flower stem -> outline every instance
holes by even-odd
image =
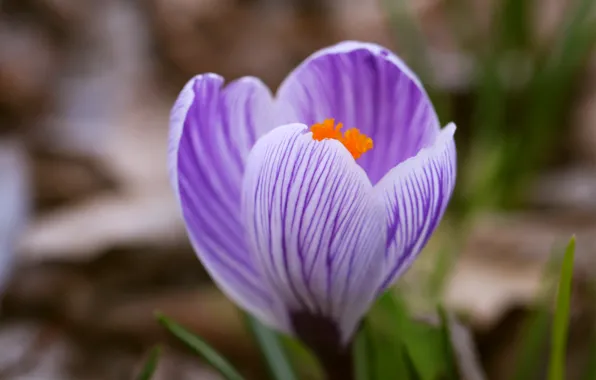
[[[321,366],[327,375],[326,380],[354,380],[353,368],[352,343],[344,344],[341,340],[341,334],[335,322],[325,317],[318,315],[314,315],[300,312],[291,315],[292,324],[297,335],[312,351],[318,359]]]
[[[322,353],[317,355],[322,366],[327,376],[326,380],[354,380],[353,365],[353,361],[351,351],[351,345],[344,348],[341,352],[337,352],[333,355],[326,355]]]

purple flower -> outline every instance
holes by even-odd
[[[441,130],[437,116],[419,80],[398,57],[378,45],[356,42],[343,42],[313,54],[287,77],[275,95],[257,78],[245,77],[225,85],[223,78],[214,74],[197,75],[185,86],[172,110],[170,124],[169,167],[172,184],[179,200],[191,242],[205,267],[222,290],[241,307],[271,326],[290,333],[298,332],[300,316],[308,315],[332,322],[342,343],[348,342],[362,317],[376,297],[389,286],[409,267],[439,223],[452,193],[456,175],[455,126],[451,124]],[[352,129],[343,136],[330,118]]]

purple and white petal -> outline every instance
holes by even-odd
[[[350,338],[358,322],[374,300],[381,279],[386,237],[384,207],[381,199],[374,197],[374,190],[366,174],[340,142],[333,140],[314,141],[304,124],[290,124],[275,129],[258,141],[248,159],[243,187],[243,211],[250,248],[258,260],[264,278],[285,304],[289,313],[307,312],[336,321],[344,343]]]
[[[343,123],[346,129],[354,127],[373,139],[374,148],[358,159],[358,163],[364,168],[373,184],[377,183],[389,170],[401,162],[416,155],[421,149],[432,144],[441,129],[433,107],[419,79],[396,55],[376,44],[347,41],[318,51],[307,59],[287,77],[278,90],[277,97],[282,122],[299,122],[309,125],[331,118]]]
[[[247,247],[244,228],[241,218],[241,187],[246,158],[255,142],[271,125],[272,96],[268,88],[255,78],[242,78],[223,87],[223,78],[214,74],[196,76],[185,86],[171,112],[169,148],[169,167],[172,184],[178,198],[191,242],[201,261],[216,283],[228,296],[242,307],[273,326],[276,322],[271,311],[275,308],[274,299],[265,285]]]
[[[391,285],[412,263],[427,242],[431,235],[438,225],[448,204],[455,185],[456,173],[456,154],[454,138],[455,125],[451,123],[443,129],[432,146],[424,149],[416,156],[400,164],[389,172],[374,188],[378,195],[384,199],[387,216],[387,238],[386,271],[381,290]]]

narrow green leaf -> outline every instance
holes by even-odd
[[[395,317],[388,315],[385,310],[380,309],[382,305],[377,304],[369,314],[363,323],[361,328],[357,336],[354,349],[355,369],[355,373],[358,375],[357,380],[391,380],[398,378],[401,380],[407,380],[412,379],[411,373],[405,355],[407,354],[404,346],[394,326],[397,321]]]
[[[404,380],[415,379],[416,377],[411,364],[411,360],[404,344],[399,339],[395,339],[392,345],[386,349],[379,344],[376,349],[378,352],[377,356],[379,361],[378,367],[378,373],[374,380],[392,380],[397,378]],[[384,369],[392,368],[391,372]]]
[[[543,359],[544,350],[543,349],[547,338],[550,319],[550,313],[546,307],[540,305],[539,309],[533,312],[528,321],[526,322],[519,355],[518,355],[514,369],[516,369],[511,380],[526,380],[535,376],[539,368],[540,363]]]
[[[371,347],[372,343],[370,327],[369,326],[369,322],[365,319],[363,322],[361,327],[356,336],[353,347],[354,367],[355,380],[375,380],[372,365],[372,353],[373,347]]]
[[[446,286],[458,257],[458,253],[462,251],[462,245],[465,240],[465,231],[467,231],[466,221],[456,216],[449,219],[451,227],[448,231],[449,235],[449,239],[439,248],[435,254],[435,263],[426,285],[428,297],[432,305],[438,304],[443,298]]]
[[[417,74],[423,82],[432,81],[432,72],[428,55],[427,48],[428,44],[426,42],[420,26],[411,11],[407,0],[382,0],[381,4],[386,12],[389,16],[389,26],[392,28],[400,46],[403,46],[403,52],[406,57],[409,64],[416,69]]]
[[[455,352],[453,348],[453,344],[450,323],[447,313],[443,306],[439,305],[437,308],[441,323],[441,329],[443,340],[445,360],[447,378],[449,379],[456,380],[460,378],[457,367],[456,363],[456,359]]]
[[[409,317],[407,309],[392,292],[388,292],[379,299],[379,306],[381,310],[385,315],[388,321],[391,321],[391,328],[392,332],[391,345],[385,349],[381,342],[377,343],[377,367],[381,375],[374,378],[376,379],[393,379],[397,378],[406,380],[413,378],[413,373],[410,358],[405,345],[401,337],[403,334],[402,330],[405,322]],[[379,334],[385,335],[381,330]]]
[[[204,340],[187,330],[182,326],[160,313],[156,313],[156,317],[160,323],[164,327],[196,353],[204,358],[206,361],[223,375],[226,380],[244,380],[242,376],[235,370],[231,364],[206,342]]]
[[[410,330],[404,338],[404,343],[415,367],[418,373],[423,380],[433,380],[441,377],[447,372],[446,367],[446,361],[442,336],[441,331],[435,327],[426,324],[411,322]]]
[[[563,380],[565,372],[565,361],[569,319],[570,302],[574,260],[575,248],[575,236],[573,236],[569,242],[562,262],[561,273],[559,281],[556,307],[553,324],[551,350],[548,379],[551,380]]]
[[[533,377],[539,370],[540,366],[545,354],[545,347],[549,334],[549,330],[551,319],[551,315],[549,306],[550,300],[550,296],[553,292],[552,284],[550,279],[560,270],[564,252],[562,252],[563,247],[557,245],[552,251],[546,268],[542,276],[541,287],[536,310],[532,311],[524,323],[523,333],[513,373],[512,380],[525,380]]]
[[[563,61],[568,58],[566,56],[572,49],[577,48],[577,39],[583,28],[591,24],[589,17],[593,12],[595,8],[595,3],[591,0],[576,0],[571,2],[570,9],[565,16],[565,19],[559,28],[559,33],[560,39],[558,44],[555,48],[556,63],[560,64],[563,68],[566,66]],[[592,36],[592,41],[594,41],[594,36]]]
[[[531,41],[531,33],[532,23],[531,10],[534,8],[533,1],[506,0],[501,2],[499,11],[501,12],[501,16],[499,20],[498,28],[500,33],[498,42],[506,49],[516,49],[526,48]]]
[[[385,365],[394,369],[391,371],[399,371],[399,375],[389,376],[393,373],[389,371],[387,379],[409,379],[434,380],[441,378],[446,372],[446,366],[441,332],[439,328],[418,321],[412,320],[409,312],[404,302],[392,292],[388,291],[380,297],[375,307],[377,311],[370,316],[379,319],[378,323],[384,325],[385,329],[379,334],[384,341],[383,345],[378,344],[374,347],[380,347],[380,355],[384,356]],[[392,344],[390,351],[387,344]],[[384,373],[388,372],[383,368]]]
[[[384,13],[388,15],[388,23],[393,32],[395,38],[400,51],[408,64],[412,67],[426,87],[427,92],[430,97],[439,117],[443,122],[447,122],[451,120],[451,105],[450,98],[444,93],[436,90],[431,84],[435,83],[433,68],[430,60],[427,41],[420,24],[411,9],[409,1],[405,0],[379,0],[383,9]]]
[[[410,380],[422,380],[421,376],[420,375],[416,370],[411,357],[408,352],[405,350],[403,352],[403,361],[405,365],[405,370],[403,371],[407,372],[408,376],[404,376],[404,377],[399,379]]]
[[[374,353],[373,362],[373,374],[372,379],[377,380],[392,380],[397,378],[405,380],[417,378],[415,369],[411,364],[411,358],[408,353],[404,344],[396,336],[390,342],[388,337],[383,335],[383,331],[376,331],[372,349]]]
[[[592,380],[596,379],[596,360],[588,360],[586,367],[583,372],[582,380]],[[592,334],[591,342],[589,350],[589,358],[596,358],[596,334]]]
[[[314,356],[312,351],[299,341],[291,337],[284,335],[278,335],[278,338],[284,349],[288,358],[289,358],[296,377],[300,379],[320,379],[322,375],[319,359]]]
[[[135,378],[138,380],[150,380],[152,377],[157,367],[160,355],[162,350],[160,346],[156,346],[152,348],[144,365],[138,376]]]
[[[295,380],[296,376],[293,370],[289,360],[281,343],[277,334],[273,331],[262,324],[255,318],[245,313],[247,323],[257,342],[265,359],[272,378],[278,380]]]

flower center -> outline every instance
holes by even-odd
[[[373,148],[373,140],[369,137],[362,133],[356,128],[349,129],[342,134],[341,129],[343,126],[342,122],[335,125],[335,120],[331,118],[323,121],[324,122],[312,125],[310,129],[311,130],[313,139],[319,141],[326,139],[334,139],[342,143],[354,158],[357,159],[364,153]]]

